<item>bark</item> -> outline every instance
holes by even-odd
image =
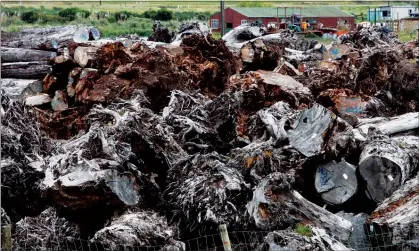
[[[13,98],[21,98],[29,95],[33,95],[42,92],[42,81],[40,80],[28,79],[20,79],[2,78],[1,81],[1,87],[5,92],[4,94],[9,96]]]
[[[94,61],[95,63],[95,58],[97,54],[98,48],[94,47],[77,47],[77,48],[74,53],[74,58],[75,62],[79,64],[80,66],[84,68],[87,67],[93,67]]]
[[[410,157],[399,145],[397,142],[385,137],[380,139],[381,138],[374,139],[365,146],[361,154],[358,168],[362,177],[367,184],[366,191],[367,196],[377,202],[381,202],[388,197],[403,184],[409,177],[413,170]]]
[[[418,211],[419,205],[419,186],[419,174],[408,181],[398,189],[388,198],[381,202],[369,218],[369,222],[379,224],[378,228],[385,229],[390,226],[389,231],[392,237],[391,244],[402,244],[403,247],[419,248],[419,244],[416,240],[419,238],[419,234],[417,230],[419,227],[419,215]]]
[[[387,135],[391,135],[397,133],[415,129],[419,128],[419,112],[413,113],[407,113],[399,116],[387,118],[360,119],[359,123],[353,131],[356,139],[364,142],[367,138],[368,132],[370,128],[376,128],[381,132]]]
[[[352,165],[343,160],[340,162],[333,161],[319,166],[317,169],[315,177],[315,186],[316,190],[324,201],[329,204],[335,205],[339,205],[344,203],[350,199],[356,194],[358,187],[358,183],[355,172],[356,168]]]
[[[27,28],[23,29],[18,33],[10,33],[2,34],[2,38],[1,45],[6,47],[48,50],[56,51],[59,48],[65,47],[67,45],[72,41],[74,34],[78,28],[77,26],[67,26],[63,27],[57,27],[35,28]]]
[[[23,62],[38,61],[48,61],[56,57],[56,53],[54,52],[45,51],[20,48],[14,48],[2,47],[1,50],[1,59],[2,63],[13,62]]]
[[[25,62],[7,63],[1,64],[1,76],[5,78],[9,78],[30,79],[41,79],[50,71],[51,67],[46,61],[37,61],[33,62]]]

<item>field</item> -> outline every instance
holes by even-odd
[[[192,21],[194,20],[207,21],[208,17],[219,10],[219,1],[204,1],[196,0],[192,2],[190,1],[175,2],[163,1],[103,1],[101,4],[97,1],[70,2],[56,1],[41,1],[5,2],[1,2],[2,12],[13,10],[17,15],[6,16],[2,15],[1,20],[1,24],[3,30],[16,31],[23,27],[34,27],[55,25],[78,24],[92,25],[97,27],[101,30],[103,37],[113,37],[121,35],[135,33],[141,36],[148,36],[152,30],[152,20],[149,18],[141,18],[141,13],[165,9],[173,13],[173,17],[169,20],[164,20],[164,24],[171,29],[176,29],[179,25],[181,21]],[[328,2],[321,2],[313,3],[313,5],[332,4],[349,13],[356,16],[356,22],[360,22],[366,20],[368,7],[373,8],[384,4],[379,2],[375,2],[370,5],[357,3],[352,1]],[[261,6],[270,7],[293,6],[301,6],[301,2],[292,1],[280,2],[262,2],[260,1],[252,2],[229,1],[225,3],[225,7],[244,6]],[[88,17],[79,15],[74,19],[64,21],[56,18],[60,9],[67,9],[74,8],[87,11],[92,14]],[[17,16],[28,11],[40,12],[42,17],[46,17],[30,23],[23,21]],[[128,18],[121,20],[111,18],[117,13],[123,12],[135,13]],[[411,40],[411,34],[408,33],[399,35],[402,41]],[[94,14],[100,13],[108,18],[96,18]]]

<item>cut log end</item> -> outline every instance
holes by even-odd
[[[344,161],[338,163],[334,161],[325,164],[318,167],[315,177],[315,186],[316,190],[321,196],[321,197],[326,203],[334,205],[339,205],[344,203],[354,196],[356,194],[358,186],[355,171],[356,170],[354,166]]]
[[[367,196],[377,202],[382,201],[387,198],[401,185],[402,181],[402,177],[401,168],[394,162],[385,157],[372,156],[363,160],[359,167],[361,174],[367,182]]]

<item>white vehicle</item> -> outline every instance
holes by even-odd
[[[368,28],[372,25],[371,24],[370,22],[361,22],[359,23],[358,24],[358,25],[364,27],[364,28]]]

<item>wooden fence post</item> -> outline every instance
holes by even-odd
[[[222,239],[224,250],[225,251],[232,251],[231,244],[229,238],[226,224],[223,224],[219,226],[220,234]]]
[[[11,225],[6,225],[1,227],[1,250],[4,251],[11,251],[12,249],[11,229]]]

